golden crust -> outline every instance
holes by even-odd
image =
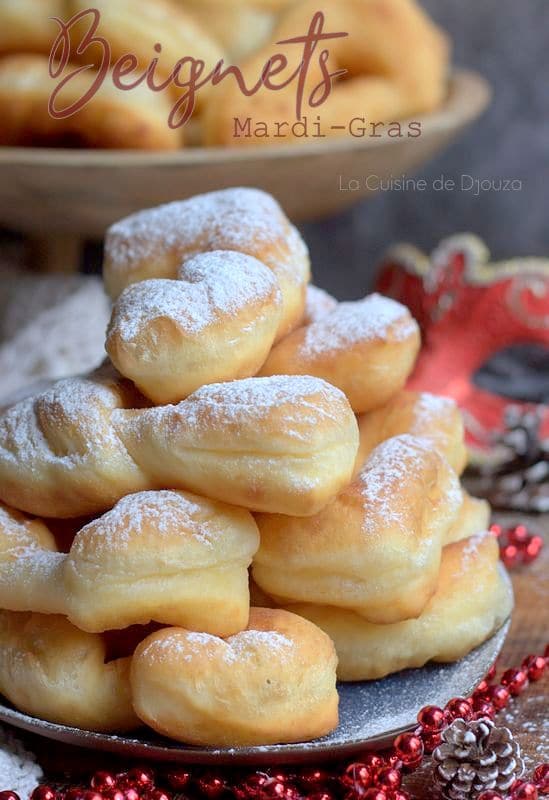
[[[63,18],[67,5],[66,0],[2,0],[0,7],[0,54],[31,53],[48,54],[51,48],[57,32],[57,26],[51,18],[56,17]]]
[[[184,492],[158,491],[126,496],[111,511],[77,531],[68,554],[59,553],[49,531],[39,522],[27,522],[9,508],[0,505],[0,607],[11,610],[63,614],[83,631],[98,632],[154,622],[179,625],[220,635],[229,635],[243,629],[249,620],[248,567],[260,543],[257,528],[250,512]]]
[[[132,708],[129,683],[130,658],[122,658],[105,663],[106,649],[102,636],[81,632],[62,617],[0,611],[0,692],[18,708],[27,714],[56,723],[102,732],[126,731],[139,727],[139,722]]]
[[[442,546],[460,510],[462,498],[457,478],[445,461],[422,440],[405,435],[388,440],[376,448],[355,480],[317,515],[303,519],[279,515],[256,515],[262,542],[253,562],[253,578],[260,587],[280,604],[295,602],[327,604],[353,610],[372,622],[391,623],[419,615],[436,589]]]
[[[335,684],[336,658],[332,642],[317,627],[286,611],[251,608],[249,627],[243,632],[225,640],[176,628],[165,629],[149,637],[138,646],[132,663],[131,680],[134,707],[139,717],[153,729],[172,738],[195,745],[235,747],[310,740],[324,735],[338,725],[338,697]]]
[[[458,516],[454,524],[448,533],[445,542],[447,545],[462,540],[489,529],[491,510],[489,503],[487,501],[473,497],[463,490],[463,503]]]
[[[461,412],[452,399],[421,392],[402,391],[381,407],[360,416],[358,420],[360,436],[360,442],[356,468],[359,469],[373,449],[381,442],[391,437],[406,433],[423,438],[431,444],[449,463],[457,473],[461,474],[466,465],[467,454],[464,442],[464,427]]]
[[[358,447],[357,422],[343,393],[321,380],[299,376],[257,378],[205,386],[178,405],[146,409],[138,408],[144,401],[127,382],[102,373],[86,378],[61,380],[41,395],[20,402],[0,415],[0,500],[13,507],[44,517],[74,517],[102,512],[127,494],[165,487],[181,489],[254,510],[301,515],[315,514],[350,481]]]
[[[509,616],[513,603],[511,584],[499,559],[498,544],[492,535],[486,533],[450,545],[444,548],[437,591],[418,618],[389,625],[375,625],[353,612],[342,609],[308,605],[295,605],[288,607],[295,613],[301,614],[322,628],[334,641],[339,658],[338,677],[345,681],[377,679],[402,669],[420,667],[429,661],[450,662],[460,659],[488,638]]]
[[[267,60],[279,52],[288,59],[288,69],[276,78],[279,83],[288,78],[296,63],[296,44],[281,46],[280,42],[306,33],[316,12],[323,11],[326,17],[325,32],[349,32],[349,37],[330,40],[328,67],[331,73],[341,69],[348,70],[347,80],[337,82],[329,98],[320,107],[308,108],[307,100],[322,78],[318,62],[311,64],[305,91],[305,104],[302,118],[308,119],[311,129],[319,116],[324,135],[345,135],[346,125],[360,112],[368,122],[392,122],[432,111],[441,104],[446,93],[449,58],[448,39],[414,0],[340,0],[336,3],[320,3],[316,0],[304,0],[293,5],[282,16],[267,45],[244,62],[242,68],[249,84],[256,81]],[[235,137],[234,118],[265,122],[268,130],[274,130],[277,123],[295,123],[295,82],[275,93],[264,89],[251,98],[243,97],[235,82],[225,81],[216,91],[213,102],[208,105],[204,119],[205,141],[209,145],[247,146],[300,140],[289,131],[286,139],[270,138],[254,135]]]
[[[275,275],[263,264],[251,256],[229,251],[215,251],[198,255],[182,264],[176,281],[163,279],[147,280],[127,287],[116,301],[107,334],[106,349],[113,363],[122,374],[133,380],[140,390],[156,404],[172,403],[183,399],[205,384],[253,376],[264,362],[273,344],[282,314],[282,298]]]
[[[299,233],[291,224],[274,198],[262,191],[248,188],[234,188],[197,196],[185,201],[176,202],[139,212],[115,224],[108,230],[105,242],[104,279],[108,293],[115,298],[130,284],[152,278],[176,278],[183,261],[191,256],[215,250],[235,251],[254,257],[272,270],[278,281],[283,300],[283,312],[276,336],[282,337],[299,324],[303,316],[306,286],[310,276],[310,262],[307,248]]]
[[[312,323],[295,331],[274,347],[259,374],[263,375],[294,374],[312,375],[325,379],[342,390],[348,398],[354,411],[359,413],[381,406],[403,387],[414,365],[420,346],[419,327],[405,307],[388,298],[373,294],[358,302],[340,303],[334,310]]]
[[[55,119],[48,113],[48,102],[54,86],[49,75],[47,57],[38,55],[13,55],[0,60],[0,145],[17,146],[75,146],[106,149],[175,150],[182,145],[182,133],[169,128],[167,123],[171,105],[165,95],[150,92],[142,86],[131,92],[123,92],[116,89],[107,77],[98,92],[84,108],[65,119]],[[68,81],[56,100],[56,108],[68,108],[83,96],[93,82],[94,70],[88,70]],[[60,76],[59,81],[73,69],[73,64]]]

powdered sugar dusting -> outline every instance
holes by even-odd
[[[489,531],[481,531],[470,537],[467,542],[462,551],[462,568],[466,569],[471,561],[475,559],[478,556],[479,548],[484,540],[488,537],[492,535]]]
[[[198,255],[186,261],[179,270],[179,280],[157,279],[144,281],[130,286],[122,293],[115,307],[114,327],[124,341],[131,341],[154,320],[167,317],[175,322],[188,335],[199,334],[210,325],[236,315],[246,306],[265,302],[271,297],[274,303],[281,304],[281,296],[275,276],[267,267],[255,258],[233,251],[213,251]]]
[[[323,318],[335,309],[338,304],[337,300],[324,290],[313,285],[308,285],[306,292],[305,325],[318,321]]]
[[[118,502],[113,509],[102,516],[99,520],[84,527],[77,535],[72,547],[71,554],[76,556],[86,545],[87,533],[92,530],[100,535],[94,538],[95,552],[99,552],[103,549],[120,552],[136,537],[147,535],[152,528],[155,535],[179,535],[193,539],[208,548],[212,548],[214,543],[212,538],[215,532],[219,535],[219,528],[210,524],[214,511],[208,512],[206,500],[201,504],[192,500],[190,495],[168,490],[142,492],[127,496]]]
[[[120,443],[108,422],[108,412],[117,406],[116,397],[108,387],[95,381],[82,378],[63,379],[41,394],[24,400],[7,410],[0,418],[0,460],[26,469],[31,473],[45,463],[56,464],[72,469],[103,448],[121,447]],[[51,444],[44,432],[44,420],[49,429],[56,429],[55,445]],[[70,434],[71,430],[78,433],[73,438]]]
[[[419,394],[415,406],[416,418],[422,425],[428,423],[435,417],[447,418],[449,414],[456,409],[456,402],[450,398],[425,392]]]
[[[417,324],[403,305],[378,294],[373,294],[360,301],[341,303],[330,313],[308,327],[301,348],[302,354],[306,357],[311,357],[339,349],[346,350],[358,343],[385,340],[389,338],[394,341],[404,341],[419,331]]]
[[[234,188],[197,196],[185,201],[174,202],[134,214],[112,226],[107,234],[106,249],[110,268],[115,272],[125,271],[136,263],[153,259],[158,251],[190,256],[200,252],[219,249],[251,253],[274,245],[279,252],[270,257],[268,266],[285,269],[291,274],[296,272],[292,267],[292,259],[306,257],[306,249],[300,237],[288,235],[293,230],[273,197],[260,190],[248,188]],[[284,246],[291,252],[281,253]]]
[[[420,439],[409,435],[401,435],[387,440],[375,448],[358,476],[360,491],[365,507],[377,508],[385,521],[403,530],[407,527],[407,522],[395,499],[401,485],[410,483],[415,473],[419,473],[425,454],[428,450],[427,444]],[[365,525],[368,521],[368,516],[364,517]]]
[[[146,648],[145,653],[154,653],[155,660],[170,659],[174,654],[183,661],[189,662],[198,657],[202,658],[205,656],[210,659],[222,657],[225,662],[229,664],[252,659],[259,652],[268,656],[273,656],[280,660],[287,660],[295,653],[295,644],[291,639],[276,631],[268,631],[246,630],[224,640],[211,634],[196,632],[176,632],[152,643]]]

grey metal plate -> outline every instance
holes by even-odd
[[[192,764],[216,764],[249,765],[309,762],[350,757],[358,752],[389,745],[397,734],[414,726],[418,709],[427,704],[444,706],[451,697],[468,695],[484,676],[501,651],[510,625],[509,620],[493,637],[457,663],[446,665],[431,664],[419,669],[407,670],[377,681],[340,684],[340,725],[330,735],[308,743],[229,749],[198,748],[183,745],[156,735],[144,729],[130,737],[100,734],[50,723],[26,715],[4,705],[0,705],[0,721],[51,739],[86,748],[107,751],[135,758]]]

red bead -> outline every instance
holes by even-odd
[[[146,798],[147,796],[147,800],[171,800],[171,797],[164,791],[160,789],[152,789],[151,791],[147,791]]]
[[[323,793],[323,789],[330,781],[330,774],[323,770],[312,768],[304,768],[299,775],[299,782],[301,786],[309,792]]]
[[[503,561],[506,566],[511,567],[515,566],[519,560],[519,551],[517,547],[512,544],[508,544],[502,548],[501,555]]]
[[[67,790],[64,794],[64,800],[83,800],[83,795],[86,790],[79,788],[73,788]],[[114,798],[113,790],[110,791],[112,792],[108,792],[103,795],[108,800],[124,800],[123,795],[120,791],[119,795],[121,796]]]
[[[148,768],[138,767],[130,770],[125,777],[126,781],[126,785],[140,789],[150,789],[154,788],[155,782],[155,775],[152,769]]]
[[[423,741],[425,750],[429,755],[431,753],[441,744],[442,740],[440,733],[433,733],[431,734],[427,734],[423,737]]]
[[[508,688],[509,691],[512,696],[517,696],[521,691],[527,687],[528,683],[528,675],[526,671],[521,669],[509,669],[502,674],[501,683]]]
[[[527,529],[524,525],[518,525],[509,531],[509,542],[513,544],[518,546],[527,544],[531,537]]]
[[[307,800],[335,800],[334,795],[328,792],[324,791],[320,792],[321,791],[310,794],[307,795]]]
[[[474,694],[481,694],[487,691],[489,685],[487,680],[483,679],[477,686],[475,690]]]
[[[367,790],[364,795],[361,795],[361,800],[389,800],[389,796],[384,790],[380,789],[374,787]]]
[[[392,798],[392,800],[410,800],[410,795],[407,793],[399,790],[399,791],[393,793]]]
[[[57,794],[55,790],[50,787],[46,785],[40,785],[34,789],[31,795],[31,800],[56,800]]]
[[[394,791],[400,788],[402,781],[402,775],[399,770],[392,768],[385,768],[379,772],[376,782],[382,789],[389,791]]]
[[[528,782],[521,782],[519,786],[511,789],[511,796],[512,800],[538,800],[539,795],[538,790],[534,783]]]
[[[252,800],[258,797],[261,789],[264,783],[269,780],[269,776],[264,773],[258,772],[248,776],[239,784],[231,788],[236,800]]]
[[[451,721],[458,719],[470,720],[473,713],[472,703],[467,699],[458,697],[450,700],[447,704],[445,710]]]
[[[405,765],[409,765],[422,758],[424,750],[423,742],[420,737],[412,733],[403,733],[398,736],[394,743],[395,751],[401,760]]]
[[[103,800],[103,795],[95,790],[87,790],[82,794],[83,800]],[[140,799],[136,792],[138,800]]]
[[[534,561],[539,555],[543,547],[544,543],[542,538],[538,536],[533,536],[527,544],[523,552],[523,559],[525,563],[530,563]]]
[[[116,787],[116,778],[114,774],[106,771],[99,771],[95,773],[90,782],[91,788],[100,792],[108,790]]]
[[[403,764],[400,758],[396,752],[392,752],[386,757],[386,761],[388,766],[398,770],[402,769]]]
[[[285,796],[287,787],[285,782],[279,781],[273,778],[268,778],[263,784],[259,792],[258,797],[262,800],[282,800]]]
[[[477,720],[487,718],[493,720],[496,712],[494,707],[492,703],[488,701],[481,701],[475,708],[473,719]]]
[[[485,676],[484,680],[489,683],[493,681],[496,675],[497,667],[497,662],[494,662],[490,668]]]
[[[170,788],[177,791],[184,790],[189,785],[191,778],[191,773],[184,769],[178,769],[176,770],[172,770],[166,774],[166,780]]]
[[[5,790],[0,792],[0,800],[20,800],[20,798],[18,794],[13,791],[9,790]]]
[[[126,789],[123,791],[125,800],[140,800],[140,795],[138,791],[134,788],[130,787]]]
[[[435,706],[425,706],[418,714],[417,719],[425,732],[432,733],[439,731],[444,727],[444,710]]]
[[[546,659],[542,656],[529,655],[524,659],[521,666],[526,671],[530,681],[537,681],[541,679],[546,669]]]
[[[362,790],[371,786],[373,782],[373,776],[378,773],[376,769],[374,773],[365,763],[356,762],[349,765],[345,770],[340,779],[342,784],[346,789],[357,790]]]
[[[102,792],[103,797],[106,800],[125,800],[125,798],[123,790],[117,788],[113,788]],[[69,798],[67,792],[65,795],[65,800],[80,800],[80,795],[77,795],[73,798]]]
[[[494,685],[488,688],[487,695],[488,699],[492,704],[496,710],[501,710],[506,707],[510,699],[510,693],[507,687],[500,685]]]
[[[487,790],[478,796],[477,800],[504,800],[501,794],[496,791],[492,790]]]
[[[290,785],[291,786],[287,786],[284,796],[284,800],[301,800],[301,795],[299,791],[295,787]]]
[[[534,772],[534,777],[533,775],[534,782],[542,793],[549,793],[549,763],[545,763],[537,766]]]
[[[215,800],[224,794],[227,788],[226,781],[219,775],[209,773],[205,773],[195,782],[202,795],[210,800]]]
[[[363,762],[369,770],[371,774],[374,780],[377,774],[385,765],[384,759],[380,756],[374,753],[369,753],[364,757]]]

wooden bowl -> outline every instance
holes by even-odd
[[[278,146],[252,146],[240,149],[214,148],[191,148],[174,153],[140,153],[133,151],[103,151],[21,148],[0,148],[0,225],[44,240],[47,246],[44,257],[53,261],[70,257],[70,243],[92,238],[101,238],[111,223],[137,210],[216,189],[238,185],[250,185],[262,188],[276,196],[289,216],[295,221],[316,219],[342,211],[373,191],[364,181],[370,174],[382,179],[401,175],[427,162],[462,132],[487,106],[491,93],[487,82],[476,73],[456,71],[451,80],[446,103],[436,112],[422,118],[422,136],[417,138],[396,138],[330,139]],[[361,186],[355,191],[341,191],[340,177],[343,184],[350,179],[357,179]]]

